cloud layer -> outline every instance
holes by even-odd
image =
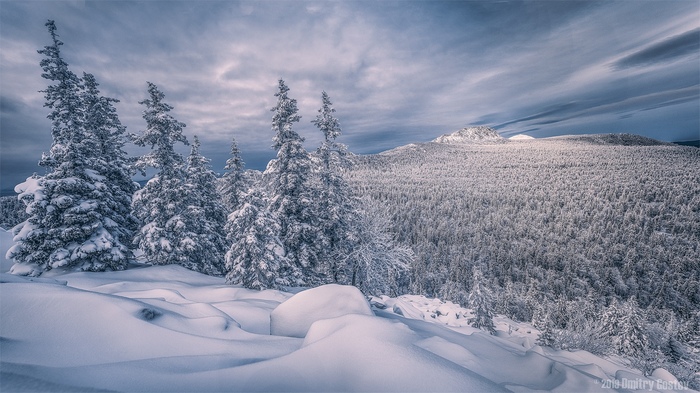
[[[539,1],[498,2],[480,1],[317,2],[287,1],[31,1],[4,1],[0,10],[1,156],[2,190],[40,169],[35,163],[51,143],[41,89],[45,88],[36,51],[50,42],[44,24],[47,19],[56,20],[65,58],[75,73],[93,72],[104,94],[121,100],[117,107],[122,121],[132,133],[143,128],[139,101],[146,97],[146,80],[157,84],[164,91],[177,119],[187,124],[186,133],[201,137],[203,152],[212,158],[215,169],[221,171],[231,138],[236,137],[249,167],[262,168],[272,156],[270,120],[277,78],[284,78],[299,104],[302,119],[297,128],[312,150],[322,138],[310,123],[319,107],[321,90],[329,92],[345,134],[340,138],[356,153],[375,152],[411,142],[428,140],[470,124],[489,124],[506,136],[524,132],[537,136],[587,132],[632,132],[665,140],[697,139],[700,116],[699,80],[700,6],[696,1],[648,1],[643,2]]]

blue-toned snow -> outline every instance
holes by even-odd
[[[226,285],[223,279],[201,275],[177,266],[138,267],[122,272],[47,274],[35,280],[6,274],[0,275],[0,392],[29,391],[41,392],[68,391],[172,392],[333,391],[457,392],[538,391],[575,392],[606,391],[604,382],[621,378],[653,381],[654,377],[673,378],[661,372],[649,379],[619,364],[584,352],[557,351],[533,345],[538,332],[529,325],[497,317],[498,336],[492,336],[468,326],[469,311],[449,302],[412,295],[395,298],[370,298],[371,307],[363,305],[352,287],[330,286],[299,293],[278,314],[277,324],[288,320],[308,330],[303,338],[270,334],[270,314],[294,294],[275,290],[257,291]],[[0,231],[2,255],[11,241],[7,232]],[[7,272],[11,262],[1,259],[0,268]],[[274,332],[285,335],[290,330],[277,327]]]

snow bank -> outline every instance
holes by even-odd
[[[372,298],[376,316],[356,288],[332,285],[304,291],[295,294],[273,290],[255,291],[225,284],[224,279],[202,275],[177,266],[152,266],[116,272],[77,272],[49,277],[31,278],[0,274],[0,297],[2,308],[0,323],[0,391],[61,392],[76,391],[165,392],[366,391],[397,392],[542,392],[605,392],[602,381],[620,379],[643,380],[641,373],[584,351],[570,352],[535,346],[530,349],[519,343],[536,330],[501,317],[496,337],[462,324],[471,311],[449,302],[411,295],[394,298]],[[293,333],[304,338],[269,334],[271,321],[278,323],[274,333]],[[660,369],[652,379],[672,381],[674,377]]]
[[[313,358],[318,360],[312,366],[322,375],[325,385],[319,385],[320,390],[335,391],[355,391],[450,392],[503,392],[507,390],[495,383],[469,370],[459,367],[449,360],[435,355],[431,352],[414,345],[422,339],[417,333],[401,322],[357,314],[349,314],[336,318],[317,321],[310,328],[301,349],[292,355],[300,362]]]
[[[330,284],[300,292],[275,308],[270,315],[270,331],[272,335],[304,338],[313,323],[320,320],[334,318],[349,314],[356,314],[372,316],[373,314],[364,296],[358,289],[352,286],[346,286],[334,284]]]

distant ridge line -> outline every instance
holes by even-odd
[[[672,143],[675,144],[684,146],[688,146],[693,147],[700,148],[700,140],[692,140],[688,141],[677,141]]]

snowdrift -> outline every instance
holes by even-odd
[[[339,317],[349,314],[373,315],[369,305],[360,291],[356,287],[332,284],[306,290],[295,295],[275,308],[270,315],[270,328],[271,334],[284,336],[304,338],[311,326],[317,321]]]
[[[585,352],[562,352],[531,345],[537,333],[531,326],[497,318],[498,336],[491,336],[468,326],[470,311],[448,302],[416,296],[371,298],[369,304],[354,288],[332,285],[293,294],[279,291],[253,291],[224,284],[224,280],[195,273],[178,266],[156,266],[104,273],[74,273],[30,279],[4,274],[0,275],[2,318],[0,322],[0,391],[119,391],[126,392],[391,391],[401,392],[604,391],[603,382],[621,376],[650,381],[635,371]],[[301,326],[304,333],[288,334]]]

